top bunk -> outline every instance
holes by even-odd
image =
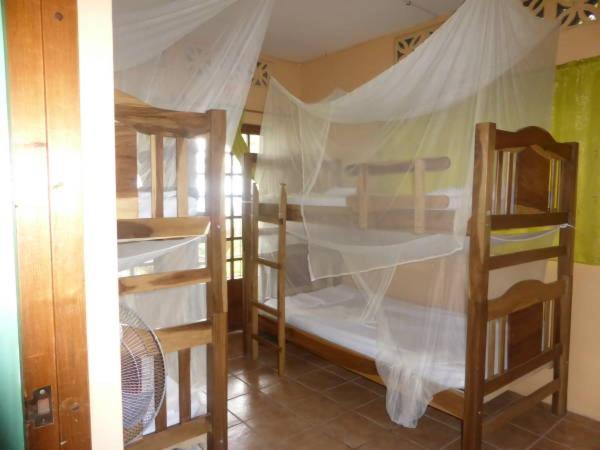
[[[455,187],[427,192],[427,179],[450,169],[453,163],[448,156],[418,159],[344,164],[338,161],[331,161],[332,172],[344,173],[346,187],[335,188],[318,195],[287,195],[286,221],[303,221],[303,214],[310,213],[313,221],[319,216],[325,224],[331,216],[342,217],[362,229],[405,230],[416,234],[452,232],[457,208],[465,190]],[[494,123],[481,123],[476,126],[474,184],[478,176],[489,180],[490,209],[492,230],[560,225],[568,222],[565,186],[569,185],[570,177],[577,177],[573,172],[577,144],[557,142],[548,131],[538,127],[528,127],[515,131],[497,129]],[[369,186],[377,184],[380,177],[409,173],[413,179],[410,192],[392,195],[373,192]],[[276,223],[280,209],[275,200],[261,198],[258,202],[258,221]],[[260,159],[264,171],[277,164],[256,154],[246,154],[244,162],[244,172],[248,180],[245,186],[250,187],[250,177]],[[486,173],[482,173],[481,159],[486,157]],[[479,195],[473,188],[473,196]]]

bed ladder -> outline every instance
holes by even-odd
[[[286,347],[285,294],[286,273],[285,269],[286,249],[286,228],[287,194],[286,185],[281,183],[280,197],[277,214],[261,213],[258,190],[254,184],[253,188],[251,213],[252,221],[252,251],[254,263],[249,274],[255,280],[252,291],[250,305],[250,321],[252,357],[255,361],[258,357],[259,343],[272,347],[278,352],[278,374],[281,376],[285,374]],[[276,309],[258,301],[258,265],[263,265],[278,271],[277,284],[277,305]],[[277,225],[278,239],[277,260],[273,261],[259,257],[259,222],[263,222]],[[277,344],[259,333],[259,315],[260,311],[273,317],[277,325]]]
[[[154,330],[164,354],[178,353],[179,423],[167,427],[166,396],[155,419],[155,431],[127,445],[127,450],[159,450],[208,434],[208,450],[225,450],[227,445],[227,308],[224,201],[223,188],[224,175],[225,111],[213,109],[204,115],[181,113],[142,107],[124,114],[117,104],[116,117],[142,134],[150,129],[151,177],[151,218],[117,220],[118,240],[147,240],[168,239],[207,235],[207,262],[205,268],[192,269],[123,277],[119,277],[119,295],[125,295],[186,286],[196,284],[206,284],[207,320]],[[191,132],[186,135],[186,128],[178,122],[179,116],[207,119],[206,183],[207,187],[206,199],[207,211],[204,215],[188,216],[188,164],[185,138],[195,136]],[[191,379],[191,348],[207,345],[206,365],[207,387],[207,414],[192,418]],[[164,217],[164,137],[175,136],[176,148],[177,217]],[[164,117],[172,119],[181,128],[157,134]],[[148,124],[154,120],[158,125],[151,129]]]

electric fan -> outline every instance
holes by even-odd
[[[165,393],[165,362],[163,353],[156,335],[138,316],[135,312],[121,304],[120,309],[121,341],[120,345],[121,361],[122,398],[123,420],[123,433],[124,443],[128,444],[140,436],[147,425],[153,421],[164,399]]]

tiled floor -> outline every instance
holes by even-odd
[[[390,421],[385,410],[385,390],[380,386],[331,364],[289,343],[287,377],[279,378],[274,370],[276,366],[275,354],[267,349],[262,350],[258,362],[243,357],[241,334],[232,334],[230,341],[229,420],[229,450],[389,450],[460,449],[460,425],[458,420],[430,408],[416,429],[401,428]],[[585,450],[600,450],[600,423],[574,414],[569,414],[563,418],[554,417],[544,405],[537,408],[495,432],[484,436],[484,449]],[[519,396],[509,392],[492,401],[486,411],[488,414],[498,410]]]

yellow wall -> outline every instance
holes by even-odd
[[[332,54],[326,55],[301,64],[272,59],[271,73],[296,95],[305,101],[316,101],[330,94],[334,89],[339,88],[349,91],[359,86],[394,64],[395,34],[381,37]],[[572,329],[572,345],[570,363],[569,410],[600,420],[600,392],[598,378],[600,374],[600,325],[600,267],[575,264]],[[600,22],[561,30],[557,55],[557,64],[600,55]],[[511,387],[522,393],[530,392],[540,386],[539,379],[551,377],[548,369],[543,371],[516,384]],[[267,88],[253,87],[248,104],[249,109],[262,111]],[[252,119],[250,123],[260,124],[260,113],[247,116]]]

